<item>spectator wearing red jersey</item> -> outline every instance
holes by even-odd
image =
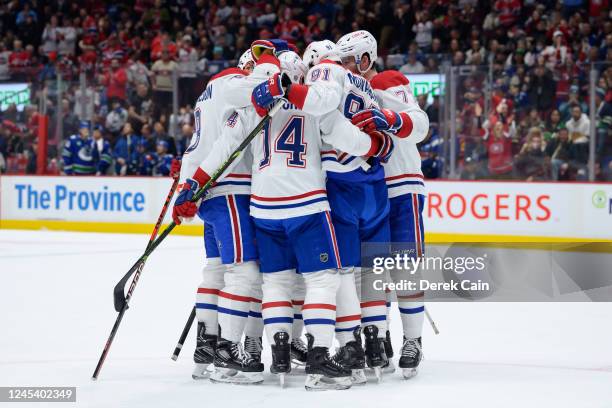
[[[12,77],[19,80],[24,80],[27,74],[27,69],[30,65],[31,61],[31,55],[27,50],[23,48],[23,44],[21,40],[15,40],[13,43],[13,50],[9,57],[9,66]]]
[[[112,59],[110,70],[103,75],[102,82],[106,87],[107,98],[111,104],[116,100],[125,101],[127,97],[126,92],[126,87],[128,79],[127,72],[120,64],[118,59]]]
[[[510,178],[513,168],[512,145],[511,135],[510,132],[505,132],[504,127],[502,122],[497,122],[493,127],[491,134],[485,134],[485,138],[488,157],[488,170],[490,175],[494,178]]]
[[[521,0],[497,0],[494,5],[494,9],[498,14],[499,18],[499,22],[501,26],[508,27],[514,25],[520,13],[521,9]]]
[[[172,42],[167,32],[162,32],[156,36],[153,40],[151,44],[151,60],[155,61],[162,58],[162,54],[165,50],[171,59],[176,59],[177,53],[177,48],[176,43]]]

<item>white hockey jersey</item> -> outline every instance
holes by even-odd
[[[356,113],[364,109],[379,108],[377,97],[369,82],[364,78],[347,70],[334,61],[324,60],[309,70],[303,87],[292,86],[289,97],[290,101],[296,103],[303,111],[315,115],[322,115],[335,110],[339,111],[345,118],[350,119]],[[382,171],[376,173],[364,171],[365,162],[363,158],[351,155],[346,152],[339,151],[326,147],[324,151],[324,169],[333,177],[345,178],[357,181],[364,178],[377,177],[382,178]],[[348,174],[356,170],[355,174]]]
[[[253,158],[250,212],[253,217],[267,219],[285,219],[329,210],[325,186],[325,173],[322,168],[321,159],[322,145],[326,143],[351,154],[364,155],[371,149],[371,138],[344,119],[339,111],[333,111],[323,116],[310,115],[300,110],[293,104],[284,103],[283,107],[270,121],[264,129],[251,143],[250,148]],[[227,120],[222,137],[215,144],[213,150],[200,166],[206,173],[211,174],[224,162],[257,124],[261,119],[252,107],[238,110]]]
[[[390,109],[398,113],[403,112],[409,116],[412,124],[412,129],[409,135],[404,138],[394,137],[394,150],[388,162],[384,164],[385,174],[388,189],[388,193],[390,198],[409,193],[425,194],[425,187],[423,174],[421,170],[421,158],[416,145],[426,138],[429,128],[429,121],[427,115],[419,106],[410,88],[408,79],[398,71],[389,70],[378,74],[370,82],[378,97],[382,108]]]
[[[181,168],[180,181],[181,185],[188,178],[192,176],[200,164],[210,152],[215,142],[220,136],[226,120],[236,109],[250,106],[252,89],[261,82],[262,78],[250,78],[247,72],[237,68],[229,68],[212,77],[204,91],[198,99],[194,110],[195,130],[190,144],[183,155]],[[231,173],[226,172],[224,176],[211,190],[207,198],[231,194],[250,194],[251,177],[250,170],[250,157],[244,157],[233,169]]]

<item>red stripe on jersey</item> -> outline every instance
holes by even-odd
[[[329,211],[326,211],[325,214],[326,218],[329,228],[332,240],[332,242],[334,253],[336,260],[337,268],[342,268],[341,260],[340,258],[339,249],[336,236],[335,231],[331,217]]]
[[[334,305],[319,303],[312,303],[310,304],[304,304],[302,308],[302,312],[303,310],[314,309],[323,309],[336,311],[336,306]]]
[[[241,178],[250,178],[253,177],[249,174],[245,174],[231,173],[226,176],[226,177]]]
[[[295,306],[302,305],[304,304],[304,300],[292,300],[292,304]]]
[[[207,294],[218,295],[219,293],[219,289],[202,288],[198,288],[197,294]]]
[[[402,178],[408,178],[413,177],[417,178],[424,179],[424,176],[420,174],[402,174],[400,175],[393,176],[387,177],[385,179],[386,181],[390,181]]]
[[[336,323],[351,321],[356,321],[361,320],[361,315],[348,315],[350,316],[346,316],[338,317],[336,319]]]
[[[300,84],[292,84],[290,87],[289,92],[287,96],[288,101],[293,104],[299,109],[303,108],[308,91],[308,86]]]
[[[210,80],[210,81],[226,76],[235,74],[237,75],[241,75],[248,76],[249,74],[248,72],[241,69],[240,68],[232,67],[233,68],[228,68],[224,70],[213,76]]]
[[[385,90],[392,87],[402,85],[408,85],[409,81],[406,76],[402,74],[398,71],[392,70],[388,70],[378,74],[370,81],[372,88],[381,90]]]
[[[386,307],[386,300],[381,300],[377,301],[373,301],[365,302],[360,303],[360,307],[363,308],[367,307],[384,306]]]
[[[337,151],[333,150],[330,150],[326,151],[322,151],[319,153],[324,154],[332,154],[337,155]]]
[[[245,302],[249,302],[250,303],[253,298],[246,296],[235,295],[233,294],[222,291],[219,291],[219,297],[225,298],[227,299]]]
[[[418,198],[416,194],[412,194],[413,206],[414,221],[415,229],[415,238],[417,250],[417,257],[423,257],[422,250],[422,238],[420,226],[420,218],[419,203]]]
[[[252,194],[251,197],[253,199],[263,201],[277,201],[294,200],[303,198],[319,194],[326,194],[326,190],[316,190],[302,194],[293,196],[277,197],[262,197]]]
[[[262,305],[262,309],[265,309],[279,307],[287,307],[291,308],[293,307],[291,303],[292,302],[284,301],[274,301],[276,302],[271,302],[263,303]]]
[[[235,249],[235,263],[242,263],[242,247],[241,238],[240,223],[237,210],[234,199],[234,196],[229,195],[227,198],[230,209],[231,222],[233,231],[233,237]]]

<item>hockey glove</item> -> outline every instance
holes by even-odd
[[[282,74],[276,73],[272,77],[256,86],[253,90],[251,101],[260,117],[264,117],[267,111],[276,100],[284,96],[291,84],[290,79],[287,74],[283,73]]]
[[[170,172],[170,176],[174,179],[178,178],[180,174],[181,166],[181,161],[178,159],[173,159],[171,163]]]
[[[290,50],[289,44],[285,40],[279,39],[271,39],[269,40],[258,40],[254,41],[251,45],[251,50],[253,57],[256,63],[260,56],[266,53],[271,54],[277,56],[281,53]]]
[[[365,132],[370,132],[375,130],[380,131],[389,131],[395,134],[402,126],[402,117],[397,113],[388,109],[368,109],[357,113],[353,116],[352,121],[353,124],[361,129]]]
[[[186,179],[174,204],[172,215],[175,224],[180,225],[183,219],[192,219],[197,213],[199,204],[191,201],[201,185],[205,185],[210,180],[210,176],[200,168],[198,168],[192,179]]]
[[[394,143],[391,136],[384,132],[377,131],[373,131],[368,133],[371,139],[372,144],[370,150],[367,155],[373,157],[379,158],[381,162],[386,163],[390,158],[394,148]]]

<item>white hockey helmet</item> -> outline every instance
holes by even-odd
[[[340,62],[340,56],[336,44],[329,40],[323,40],[321,41],[316,41],[309,44],[304,52],[303,56],[303,60],[309,69],[310,68],[320,63],[324,59],[328,59]]]
[[[363,74],[371,69],[378,57],[377,52],[377,40],[367,31],[363,30],[359,30],[345,35],[338,40],[337,45],[339,54],[341,58],[354,57],[359,72]],[[368,54],[370,62],[368,66],[365,70],[361,69],[360,65],[362,58],[365,54]]]
[[[251,71],[255,65],[255,61],[253,57],[252,53],[250,49],[247,49],[241,56],[238,62],[237,67],[244,70]]]
[[[302,83],[305,76],[307,72],[307,67],[297,53],[290,51],[285,51],[278,56],[281,66],[281,72],[286,73],[289,77],[292,83]]]

